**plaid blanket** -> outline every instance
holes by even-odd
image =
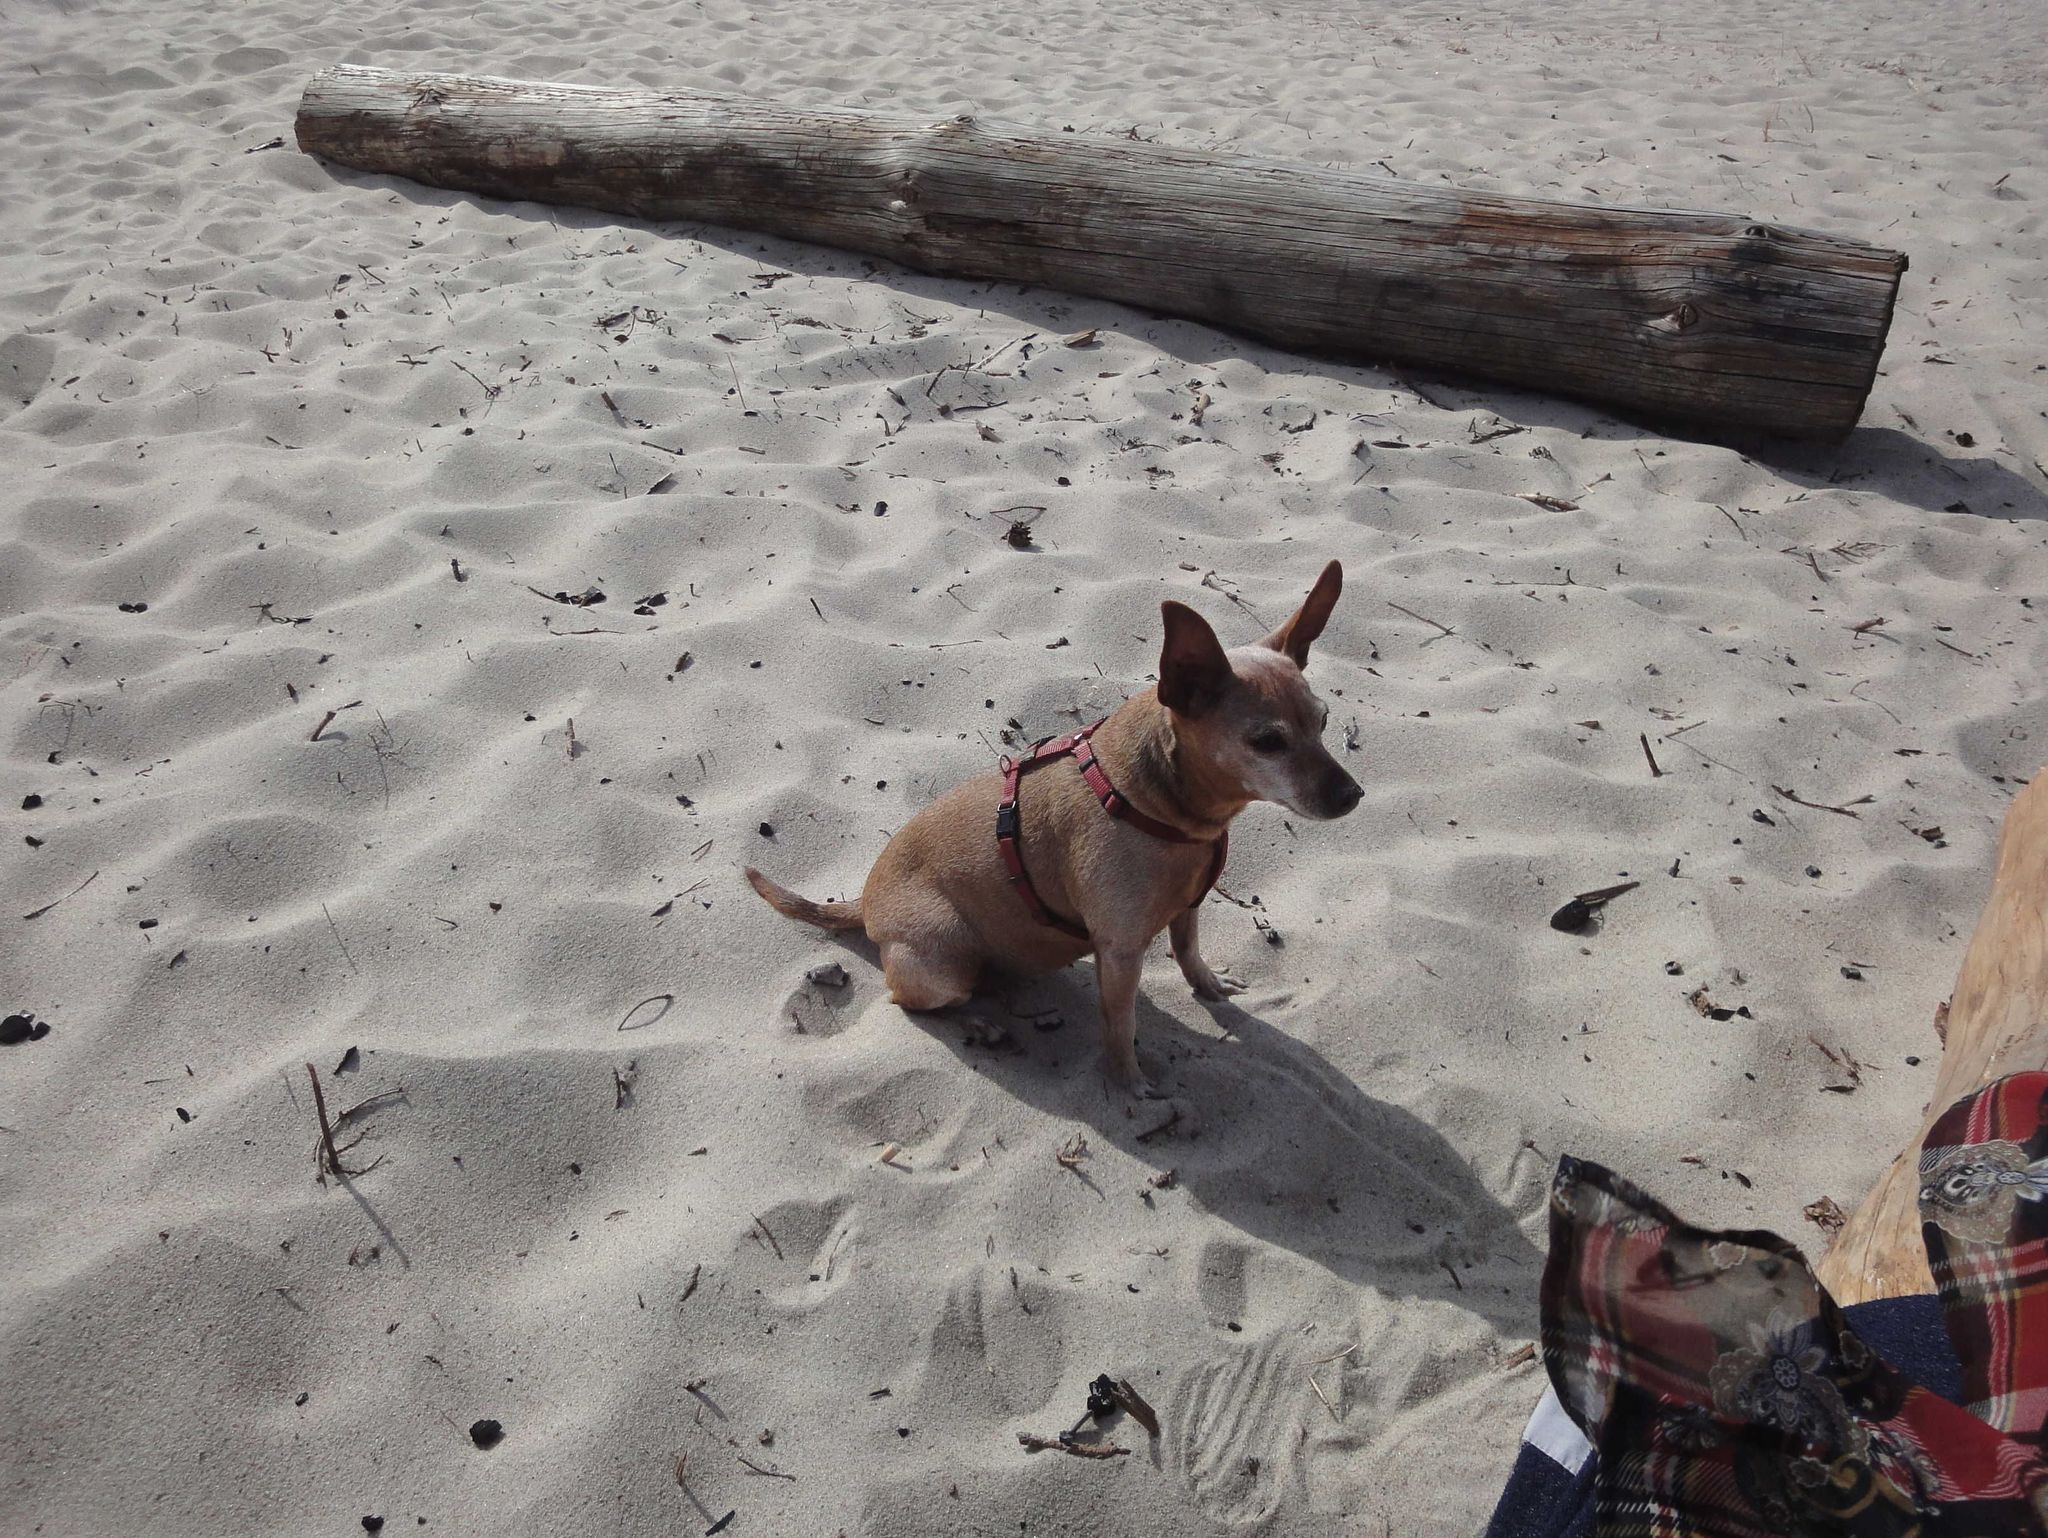
[[[1592,1163],[1563,1159],[1553,1183],[1551,1252],[1543,1283],[1543,1354],[1559,1401],[1593,1446],[1593,1524],[1600,1538],[1789,1538],[1810,1533],[1872,1538],[2048,1534],[2048,1463],[2041,1455],[2048,1380],[2048,1073],[2010,1077],[1959,1102],[1932,1130],[1921,1161],[1921,1209],[1946,1325],[1963,1367],[1964,1404],[1905,1378],[1852,1329],[1792,1245],[1769,1233],[1695,1230],[1625,1180]]]

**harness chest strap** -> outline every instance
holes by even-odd
[[[1100,720],[1075,733],[1041,741],[1021,760],[1004,757],[1001,765],[1004,776],[1003,794],[996,816],[997,847],[1010,880],[1035,920],[1078,939],[1091,939],[1084,925],[1052,912],[1039,896],[1023,863],[1018,799],[1021,776],[1049,760],[1072,755],[1085,780],[1107,813],[1164,842],[1195,844],[1205,842],[1142,812],[1114,787],[1095,754],[1090,737],[1104,722]],[[1219,879],[1227,859],[1228,829],[1212,842],[1213,853],[1206,879],[1190,908],[1199,906]]]

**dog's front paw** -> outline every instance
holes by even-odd
[[[1105,1061],[1103,1067],[1105,1081],[1113,1096],[1124,1101],[1127,1115],[1131,1114],[1137,1104],[1164,1098],[1138,1065],[1133,1055],[1128,1062],[1119,1062],[1112,1058]]]
[[[1209,1001],[1220,1001],[1246,991],[1248,985],[1228,971],[1219,973],[1204,965],[1185,969],[1187,979],[1197,997]]]

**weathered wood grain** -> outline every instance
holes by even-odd
[[[2015,798],[2006,815],[1989,897],[1963,962],[1948,1010],[1939,1071],[1922,1122],[1816,1266],[1816,1275],[1840,1303],[1848,1304],[1933,1290],[1918,1210],[1918,1158],[1923,1137],[1936,1118],[1967,1093],[2009,1074],[2048,1069],[2048,768]]]
[[[1635,413],[1805,437],[1841,436],[1855,424],[1875,375],[1906,258],[1858,241],[1720,214],[1603,208],[1468,192],[1348,173],[954,118],[932,124],[856,109],[800,109],[691,93],[604,89],[338,66],[312,77],[296,117],[299,148],[346,166],[499,197],[578,205],[648,220],[700,221],[862,251],[929,273],[1039,285],[1192,318],[1294,349],[1357,360],[1405,363],[1599,401]]]

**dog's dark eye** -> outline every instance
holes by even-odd
[[[1284,733],[1276,729],[1269,728],[1253,734],[1248,740],[1249,746],[1256,752],[1263,754],[1274,754],[1284,751],[1287,745],[1287,740]]]

